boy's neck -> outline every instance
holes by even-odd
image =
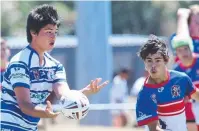
[[[191,65],[192,65],[193,61],[194,61],[194,57],[192,55],[189,59],[185,60],[180,60],[183,66],[187,67]]]
[[[31,48],[33,48],[39,55],[39,62],[41,66],[43,63],[45,50],[44,52],[43,50],[38,47],[40,46],[37,46],[37,44],[33,42],[30,44]]]

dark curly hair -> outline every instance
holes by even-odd
[[[141,57],[144,61],[148,55],[151,54],[160,53],[163,57],[165,62],[168,62],[169,55],[168,54],[168,49],[166,45],[166,43],[161,40],[156,36],[151,34],[149,37],[148,41],[141,47],[138,53],[137,53],[139,57]]]

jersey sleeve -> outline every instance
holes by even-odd
[[[59,82],[66,81],[66,74],[64,66],[61,64],[60,63],[57,67],[56,71],[55,72],[55,77],[53,83]]]
[[[191,95],[196,92],[196,88],[192,82],[189,76],[186,75],[185,78],[187,82],[187,84],[186,88],[187,86],[186,91],[186,96],[190,96],[188,97],[191,98]]]
[[[30,88],[30,79],[29,70],[26,64],[25,63],[15,62],[13,63],[11,63],[8,67],[6,72],[8,77],[7,78],[10,82],[13,88],[13,89],[17,87],[21,87]]]
[[[158,120],[157,109],[156,98],[152,97],[154,96],[154,94],[150,94],[143,90],[139,93],[137,100],[136,107],[136,117],[138,125],[139,126],[146,125],[151,122],[153,121]]]

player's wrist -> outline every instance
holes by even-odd
[[[89,96],[90,94],[88,90],[85,88],[87,87],[84,88],[80,90],[78,90],[84,94],[84,95]]]

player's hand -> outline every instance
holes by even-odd
[[[45,110],[46,116],[49,118],[54,118],[56,117],[61,113],[59,112],[54,113],[53,110],[52,105],[49,100],[48,102],[47,100],[47,106]]]
[[[185,96],[184,101],[184,103],[188,103],[190,99],[188,96]]]
[[[90,84],[85,87],[86,88],[82,89],[82,93],[86,95],[90,95],[98,93],[100,90],[101,89],[106,86],[109,82],[110,81],[106,81],[101,84],[100,83],[102,80],[102,78],[96,78],[95,80],[91,80]]]
[[[183,8],[179,8],[177,12],[177,15],[178,17],[188,19],[191,11],[190,10],[190,9]]]

